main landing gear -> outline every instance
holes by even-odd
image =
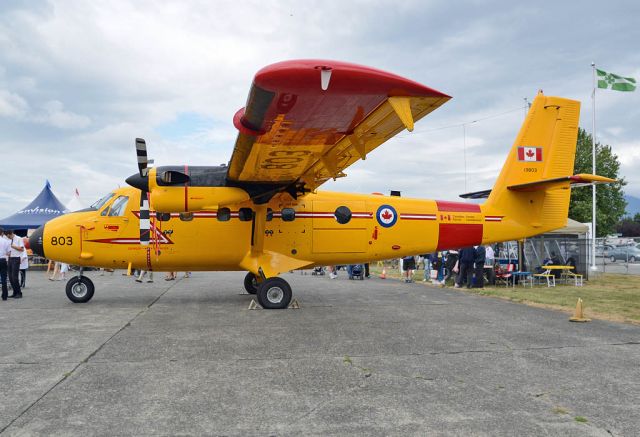
[[[82,275],[83,271],[81,269],[78,275],[70,278],[66,285],[66,295],[73,303],[86,303],[93,297],[95,289],[93,282],[88,278]]]
[[[245,277],[244,284],[245,288],[249,294],[255,294],[260,305],[266,309],[284,309],[288,307],[292,298],[292,290],[290,286],[284,279],[277,277],[268,278],[259,282],[254,274],[250,272]]]

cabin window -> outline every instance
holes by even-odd
[[[295,210],[292,208],[284,208],[281,213],[281,217],[284,222],[290,222],[295,220]]]
[[[170,213],[162,212],[156,212],[156,219],[159,221],[169,221],[171,217],[171,215]]]
[[[273,210],[271,208],[267,208],[266,219],[267,223],[268,222],[273,220]]]
[[[348,207],[344,206],[340,206],[335,210],[334,215],[336,219],[337,222],[341,224],[345,224],[349,222],[351,220],[352,216],[351,210]]]
[[[181,212],[179,215],[180,220],[183,221],[187,222],[188,221],[192,221],[194,217],[194,216],[193,212]]]
[[[250,208],[240,208],[239,211],[239,220],[242,221],[251,221],[253,218],[253,210]]]
[[[126,208],[128,201],[128,196],[120,196],[115,199],[106,215],[111,216],[124,216]],[[104,212],[103,210],[103,215],[105,215]]]
[[[217,220],[220,221],[229,221],[231,217],[231,212],[229,208],[223,207],[224,208],[219,208],[217,212]]]

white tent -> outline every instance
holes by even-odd
[[[67,206],[68,210],[72,212],[80,210],[86,208],[86,207],[80,199],[80,197],[78,189],[76,188],[71,199],[67,204]]]

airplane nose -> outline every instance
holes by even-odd
[[[42,225],[33,232],[29,238],[29,243],[30,247],[34,254],[36,254],[42,257],[45,257],[43,245],[43,241],[44,225]]]

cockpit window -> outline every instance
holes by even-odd
[[[97,201],[91,205],[91,208],[98,210],[108,202],[115,194],[113,193],[109,193],[101,198]]]
[[[123,216],[125,212],[129,197],[125,196],[120,196],[114,200],[110,208],[106,208],[101,215],[116,216]]]

